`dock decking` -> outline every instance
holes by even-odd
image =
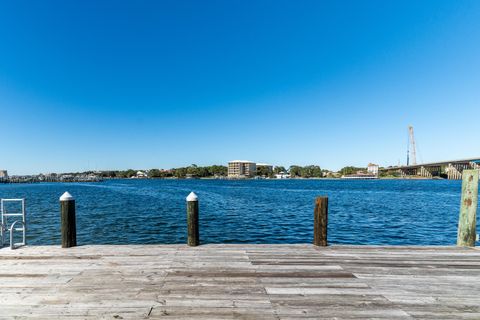
[[[284,319],[308,318],[313,319],[480,319],[480,251],[475,249],[450,247],[392,247],[346,246],[316,247],[309,245],[229,245],[205,245],[193,248],[182,245],[101,245],[83,246],[66,249],[54,246],[24,247],[13,251],[7,248],[0,249],[0,319],[25,318],[59,319]]]

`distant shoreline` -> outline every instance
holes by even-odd
[[[137,178],[105,178],[98,180],[65,181],[4,181],[0,181],[0,185],[13,184],[27,184],[50,183],[100,183],[109,180],[127,180],[131,181],[142,180],[215,180],[238,181],[277,181],[300,180],[329,180],[350,181],[361,180],[359,181],[374,180],[423,180],[447,180],[449,179],[434,177],[436,178],[418,177],[407,176],[409,177],[380,177],[372,179],[373,178],[341,178],[329,177],[321,178],[317,177],[307,178],[303,177],[287,178],[289,179],[263,178],[258,179],[252,178],[230,178],[224,177],[220,178],[212,177],[187,178],[181,177],[159,177]]]

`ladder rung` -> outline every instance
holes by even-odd
[[[23,216],[23,213],[4,213],[3,216]]]
[[[22,228],[14,228],[14,231],[24,231],[24,230],[23,226]],[[8,230],[8,232],[12,229],[10,228],[5,228],[7,229],[3,229],[7,232]]]

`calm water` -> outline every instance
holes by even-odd
[[[186,243],[186,225],[185,198],[190,191],[196,191],[200,200],[200,233],[202,243],[303,243],[312,241],[314,197],[318,195],[329,195],[329,239],[331,243],[356,244],[429,244],[444,245],[455,244],[461,187],[461,181],[397,180],[359,181],[335,180],[260,180],[238,181],[212,180],[112,180],[94,184],[24,184],[0,185],[0,198],[23,197],[27,198],[28,222],[28,240],[30,244],[59,244],[59,204],[58,199],[63,192],[68,190],[77,200],[77,235],[79,244],[176,243]]]

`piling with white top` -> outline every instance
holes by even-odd
[[[190,246],[197,246],[200,244],[199,237],[199,210],[198,199],[197,195],[192,191],[186,198],[187,204],[187,215],[188,237],[187,244]]]
[[[76,238],[76,219],[75,204],[75,200],[71,194],[66,191],[60,198],[61,231],[61,236],[62,248],[66,248],[73,247],[77,245]]]

